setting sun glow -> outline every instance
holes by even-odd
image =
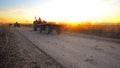
[[[9,4],[9,0],[5,1],[3,0],[3,4],[0,8],[0,22],[13,22],[18,21],[22,23],[32,23],[34,19],[35,15],[37,17],[41,17],[43,20],[59,22],[72,22],[70,23],[77,22],[83,22],[87,21],[94,22],[120,22],[120,1],[118,0],[86,0],[25,0],[27,1],[21,0],[12,0],[15,2],[10,2],[11,3]],[[15,4],[18,2],[20,4]],[[2,4],[2,1],[1,2]]]

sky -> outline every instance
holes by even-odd
[[[44,20],[50,21],[63,22],[82,22],[86,21],[95,22],[116,22],[116,23],[120,22],[120,0],[0,0],[0,22],[15,22],[17,21],[23,23],[32,23],[34,21],[35,17],[40,17]]]

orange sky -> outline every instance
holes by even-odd
[[[116,22],[116,23],[120,22],[120,1],[118,0],[11,0],[13,1],[6,0],[2,0],[0,3],[0,22],[15,22],[17,21],[21,23],[32,23],[35,18],[36,15],[38,19],[39,15],[42,19],[49,21],[64,22],[83,22],[87,21],[94,22]]]

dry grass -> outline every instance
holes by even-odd
[[[77,32],[85,34],[94,35],[105,37],[113,38],[120,39],[120,24],[93,24],[95,25],[91,24],[80,24],[74,27],[69,27],[65,29],[68,31]]]
[[[15,39],[14,35],[10,30],[9,26],[3,25],[1,25],[0,28],[0,68],[23,68],[20,66],[22,66],[26,63],[22,63],[25,61],[23,57],[19,57],[21,56],[19,49],[20,51],[19,46],[18,48],[16,41],[15,43]]]

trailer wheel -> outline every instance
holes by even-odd
[[[40,26],[39,31],[41,34],[42,32],[42,28]]]
[[[47,26],[45,28],[45,33],[48,34],[50,33],[50,28],[51,27]]]

